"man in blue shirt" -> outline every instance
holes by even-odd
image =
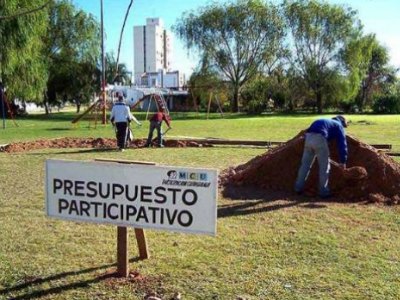
[[[346,136],[344,128],[347,127],[347,121],[343,116],[339,115],[331,119],[320,119],[313,122],[306,132],[304,149],[302,158],[295,185],[295,191],[299,194],[303,193],[304,186],[316,156],[318,161],[319,169],[319,196],[322,198],[327,198],[331,196],[328,184],[330,167],[328,141],[335,139],[338,147],[341,167],[345,169],[346,165],[348,152],[347,147]]]

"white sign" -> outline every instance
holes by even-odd
[[[57,160],[46,160],[46,200],[47,216],[63,219],[101,223],[109,223],[121,226],[132,226],[142,228],[152,228],[183,232],[216,235],[217,205],[217,184],[218,175],[217,170],[132,164],[125,164],[102,162],[92,162]]]

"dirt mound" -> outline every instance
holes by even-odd
[[[334,196],[334,200],[341,201],[355,201],[381,202],[389,204],[400,204],[400,165],[390,157],[378,151],[374,148],[350,136],[347,136],[348,147],[349,151],[347,169],[343,170],[337,163],[331,163],[330,188]],[[259,156],[242,165],[223,171],[220,178],[221,184],[226,186],[230,185],[235,186],[254,186],[273,191],[292,191],[301,159],[304,145],[304,136],[302,132],[286,143]],[[314,163],[305,187],[305,195],[310,196],[317,196],[318,164]],[[336,143],[333,142],[329,144],[332,161],[339,161]]]
[[[347,168],[344,170],[343,171],[343,175],[345,179],[354,180],[360,180],[366,178],[368,175],[368,173],[365,168],[357,166],[355,167]]]

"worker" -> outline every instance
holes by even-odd
[[[299,194],[303,193],[304,186],[315,158],[317,158],[319,167],[319,196],[322,198],[330,198],[331,194],[328,186],[330,167],[328,141],[335,139],[338,147],[340,162],[340,167],[344,169],[346,168],[346,164],[348,152],[345,132],[344,128],[348,125],[344,116],[339,115],[330,119],[319,119],[313,122],[306,132],[305,137],[305,142],[303,154],[295,185],[295,191]]]
[[[124,151],[124,150],[127,145],[128,140],[131,133],[130,130],[129,125],[132,120],[139,125],[141,124],[131,113],[129,107],[125,104],[123,96],[119,95],[118,100],[114,105],[111,112],[111,124],[115,125],[116,131],[117,146],[120,151]]]
[[[170,122],[170,117],[163,112],[158,111],[160,112],[155,113],[150,119],[150,125],[148,137],[146,142],[145,147],[151,147],[152,143],[153,133],[156,128],[157,131],[157,145],[160,147],[164,147],[163,143],[162,132],[162,121],[166,121],[165,122],[170,130],[171,129]]]

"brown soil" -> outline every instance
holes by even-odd
[[[348,135],[347,137],[349,152],[348,168],[344,170],[339,167],[337,163],[332,162],[331,166],[330,187],[334,196],[334,200],[360,202],[358,201],[376,202],[390,204],[400,204],[400,164],[396,162],[390,157],[383,153],[379,152],[374,148]],[[293,187],[303,150],[304,142],[303,132],[284,144],[254,158],[245,164],[229,168],[221,173],[220,180],[221,185],[228,191],[228,187],[257,187],[265,190],[277,192],[292,193]],[[0,152],[14,153],[49,148],[87,148],[105,150],[116,149],[116,140],[112,138],[60,138],[49,140],[41,140],[26,142],[12,143],[0,148]],[[305,195],[313,197],[317,195],[318,167],[316,162],[310,173],[305,190]],[[208,147],[213,146],[205,142],[187,140],[165,140],[165,147]],[[335,143],[331,143],[330,148],[332,161],[339,161]],[[146,139],[138,139],[131,143],[130,148],[139,148],[144,146]]]
[[[21,152],[49,148],[80,148],[105,149],[116,149],[116,142],[115,138],[57,138],[59,139],[43,140],[39,140],[26,142],[22,142],[12,143],[0,148],[0,152],[9,152],[7,153]],[[165,147],[209,147],[210,145],[206,143],[200,143],[188,140],[165,140]],[[129,148],[136,148],[143,147],[146,141],[145,139],[136,139],[130,144]]]
[[[344,170],[336,163],[331,163],[330,187],[336,201],[371,202],[376,202],[390,204],[400,204],[400,164],[388,156],[379,152],[374,148],[348,135],[347,138],[349,151],[348,168]],[[255,186],[266,190],[292,192],[304,146],[304,136],[302,132],[284,144],[250,160],[246,163],[223,171],[220,178],[221,182],[225,187],[234,186]],[[318,164],[314,163],[305,187],[305,195],[313,197],[317,196]],[[338,162],[337,146],[333,141],[330,145],[331,159]]]
[[[154,276],[153,275],[145,276],[137,271],[131,271],[127,278],[119,277],[116,271],[112,270],[108,270],[108,271],[96,277],[100,280],[104,280],[106,285],[110,288],[116,290],[126,285],[130,285],[133,290],[137,293],[144,294],[157,294],[163,295],[165,291],[163,287],[163,277],[158,275]]]

